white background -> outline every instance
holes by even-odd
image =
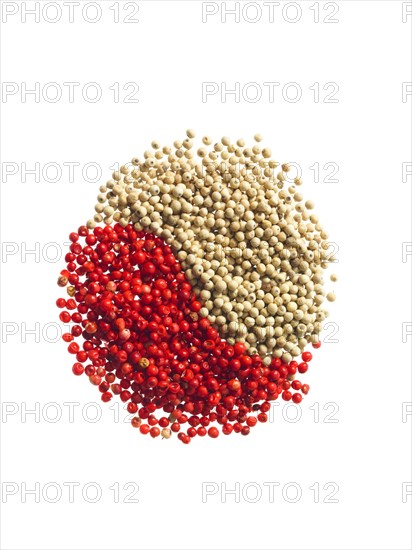
[[[402,182],[402,163],[411,162],[409,126],[412,96],[402,99],[402,82],[410,82],[411,20],[402,21],[402,1],[340,1],[335,23],[322,22],[331,9],[319,2],[320,22],[314,23],[314,2],[300,1],[301,19],[292,24],[282,17],[283,1],[269,22],[269,8],[262,5],[262,18],[254,24],[244,20],[254,18],[253,6],[237,24],[232,16],[221,22],[221,10],[202,23],[202,1],[138,1],[137,24],[122,21],[134,9],[119,4],[119,23],[114,22],[113,2],[101,1],[101,20],[88,24],[78,7],[72,24],[65,8],[60,22],[21,20],[22,2],[10,3],[20,10],[2,23],[2,81],[17,84],[17,94],[2,97],[2,298],[2,472],[3,492],[1,542],[4,549],[210,549],[411,549],[410,496],[402,499],[402,484],[411,483],[411,416],[401,417],[411,400],[410,339],[402,343],[402,323],[411,322],[409,281],[411,257],[402,262],[402,243],[410,241],[410,176]],[[141,154],[153,138],[167,144],[183,136],[188,126],[217,140],[223,135],[250,140],[255,132],[262,133],[276,160],[299,163],[303,169],[303,194],[316,202],[316,212],[339,248],[337,300],[330,308],[338,342],[325,343],[317,353],[305,378],[312,390],[302,404],[300,421],[288,422],[282,401],[275,409],[271,423],[257,426],[248,437],[195,438],[188,447],[175,439],[161,441],[142,436],[102,403],[100,421],[90,422],[94,410],[85,404],[99,401],[99,394],[84,377],[74,378],[64,342],[53,343],[58,315],[56,278],[64,262],[47,261],[68,234],[93,215],[98,185],[110,177],[110,166]],[[257,103],[215,95],[202,102],[202,82],[235,84],[258,83],[264,95]],[[19,94],[26,81],[28,88],[57,81],[64,95],[57,103]],[[23,161],[28,168],[53,162],[62,166],[62,178],[50,184],[51,175],[22,178]],[[90,81],[102,87],[102,99],[94,104],[86,101],[79,90]],[[86,182],[80,169],[89,162],[99,163],[102,173],[99,183]],[[291,81],[301,86],[302,98],[293,104],[282,97],[281,88]],[[81,494],[83,485],[93,482],[101,487],[101,501],[92,504]],[[124,103],[124,83],[137,82],[139,103]],[[327,161],[338,164],[337,183],[324,182],[322,168]],[[324,83],[338,83],[337,103],[324,103]],[[139,485],[138,502],[125,503],[127,481]],[[327,482],[338,485],[337,503],[322,502],[330,491],[322,489]],[[42,491],[47,482],[62,488],[61,500],[52,504],[53,486],[44,498]],[[23,502],[24,482],[29,489],[40,483],[40,503],[31,495]],[[262,82],[280,82],[272,103]],[[72,104],[62,82],[79,82]],[[230,493],[223,503],[224,483],[240,491],[238,503]],[[67,482],[79,482],[73,503],[69,502]],[[66,163],[76,161],[75,183],[70,183]],[[63,417],[53,424],[53,410],[46,405],[55,402]],[[202,500],[202,483],[219,491]],[[320,182],[315,182],[312,167],[317,161],[321,167]],[[321,100],[314,102],[313,83],[320,82]],[[111,85],[120,83],[120,101],[115,103]],[[266,483],[279,482],[272,500]],[[33,408],[38,402],[38,415],[24,415],[25,408]],[[320,502],[315,503],[313,485],[320,484]],[[294,486],[301,489],[301,499],[293,504]],[[68,402],[78,403],[70,423]],[[119,502],[115,502],[114,483],[120,483]],[[4,172],[15,166],[18,173],[6,178]],[[262,493],[259,502],[251,502],[259,488]],[[37,254],[26,255],[24,250],[37,248]],[[295,19],[293,5],[285,16]],[[45,17],[54,18],[52,5]],[[37,327],[37,336],[25,331]],[[327,423],[326,414],[337,410]]]

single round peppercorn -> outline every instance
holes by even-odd
[[[136,428],[139,428],[141,425],[141,419],[137,417],[133,417],[131,421],[132,426]]]
[[[73,354],[77,354],[78,353],[80,349],[78,344],[75,342],[71,342],[68,347],[68,349],[69,353]]]
[[[139,428],[140,432],[141,433],[145,435],[149,433],[151,429],[149,425],[147,424],[141,424]]]
[[[71,319],[71,316],[69,312],[65,311],[62,311],[59,316],[60,320],[64,323],[69,323]]]
[[[257,422],[257,418],[253,416],[249,416],[246,421],[248,426],[251,427],[255,426]]]
[[[290,391],[287,390],[282,392],[282,396],[283,400],[288,401],[290,401],[292,397],[292,395]]]
[[[303,362],[299,364],[298,369],[299,373],[303,374],[303,373],[307,372],[308,368],[308,364],[305,362]]]
[[[72,368],[73,373],[77,376],[79,376],[84,373],[84,368],[82,364],[80,363],[75,363]]]
[[[265,413],[259,413],[257,417],[258,421],[263,423],[267,422],[268,418],[267,414]]]
[[[150,436],[154,438],[159,436],[160,434],[160,429],[156,426],[157,427],[152,427],[150,430]]]
[[[172,431],[176,433],[180,431],[180,424],[177,422],[173,422],[170,427]]]
[[[231,424],[227,423],[223,425],[222,429],[222,433],[226,435],[227,435],[231,434],[233,430],[233,426]]]
[[[101,396],[101,400],[104,402],[108,402],[110,401],[112,397],[112,393],[110,392],[103,392]]]
[[[302,359],[304,362],[308,362],[312,360],[312,353],[308,351],[306,351],[302,353]]]
[[[217,438],[219,436],[219,432],[217,428],[215,427],[210,427],[208,430],[208,435],[212,438]]]
[[[294,393],[292,396],[292,401],[297,404],[301,403],[302,399],[302,395],[297,393]]]

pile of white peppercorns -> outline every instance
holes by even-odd
[[[202,137],[203,146],[193,151],[195,132],[189,129],[183,141],[176,140],[171,148],[154,141],[141,158],[133,158],[131,163],[120,167],[106,184],[101,186],[94,218],[88,221],[89,229],[103,221],[106,225],[118,221],[123,227],[132,222],[136,229],[154,233],[170,245],[184,269],[188,279],[203,305],[199,315],[207,316],[229,342],[243,341],[251,354],[260,353],[267,365],[273,355],[287,362],[298,356],[309,342],[317,342],[322,324],[328,313],[322,306],[325,297],[323,272],[331,260],[327,233],[323,229],[316,215],[310,212],[315,207],[312,201],[305,201],[297,188],[303,182],[297,177],[292,185],[287,180],[288,165],[271,160],[271,149],[260,147],[261,135],[255,135],[253,148],[246,147],[243,138],[234,143],[226,136],[212,146],[212,138]],[[335,293],[327,293],[327,300],[334,301]],[[330,280],[337,281],[336,274]]]

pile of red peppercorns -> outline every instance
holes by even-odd
[[[299,404],[310,387],[293,378],[297,373],[304,374],[313,355],[307,351],[302,352],[302,361],[282,362],[277,356],[266,366],[260,356],[247,354],[245,345],[241,341],[231,345],[222,338],[207,318],[201,318],[199,314],[202,304],[196,296],[171,248],[160,238],[144,231],[136,231],[133,226],[116,224],[92,229],[82,226],[70,235],[70,249],[65,258],[67,265],[58,278],[58,285],[66,288],[69,298],[59,298],[56,303],[61,310],[60,321],[72,324],[70,332],[63,335],[63,340],[68,343],[68,351],[76,358],[72,368],[74,375],[86,374],[92,384],[98,386],[102,401],[107,402],[116,394],[127,406],[128,412],[135,415],[130,423],[142,433],[170,438],[173,432],[186,445],[195,436],[219,437],[219,424],[224,435],[236,432],[246,436],[257,422],[267,422],[271,401],[279,398]],[[82,346],[75,342],[75,338],[83,338]]]

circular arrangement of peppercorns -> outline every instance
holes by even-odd
[[[185,444],[196,436],[219,437],[219,424],[224,435],[234,432],[246,435],[257,422],[267,422],[271,401],[280,398],[299,404],[310,387],[294,377],[306,373],[312,354],[306,348],[309,343],[318,349],[321,324],[328,314],[322,307],[324,297],[333,302],[336,296],[323,290],[323,272],[328,264],[328,237],[315,215],[309,213],[314,204],[296,191],[299,179],[287,187],[288,166],[270,160],[271,152],[256,145],[249,149],[240,138],[234,145],[225,137],[209,150],[202,146],[197,152],[200,161],[196,161],[192,152],[194,132],[188,129],[186,140],[174,142],[174,150],[152,141],[152,150],[146,151],[142,160],[135,157],[130,165],[122,166],[100,190],[95,217],[70,235],[70,249],[65,258],[67,265],[60,275],[58,285],[66,287],[69,297],[57,299],[62,323],[72,323],[70,332],[62,336],[75,360],[72,368],[75,375],[86,374],[98,388],[105,403],[118,394],[133,416],[132,423],[141,433],[170,438],[173,432]],[[211,138],[203,137],[203,145],[211,146]]]

